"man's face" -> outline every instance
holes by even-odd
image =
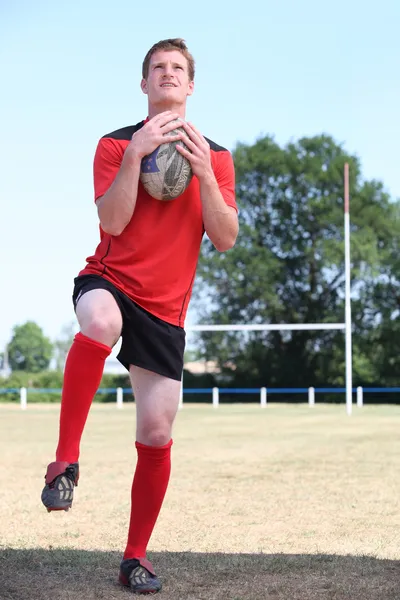
[[[141,86],[143,92],[148,95],[149,103],[153,105],[169,105],[174,106],[185,103],[187,97],[193,93],[194,83],[189,80],[188,67],[187,59],[183,56],[181,52],[173,50],[174,51],[159,51],[153,54],[150,61],[147,79],[142,79]]]

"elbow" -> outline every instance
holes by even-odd
[[[236,242],[237,235],[234,235],[218,241],[214,243],[214,245],[217,251],[221,253],[229,250],[233,248]]]
[[[99,210],[98,213],[101,229],[107,234],[114,236],[118,236],[122,233],[125,228],[127,224],[119,219],[113,218],[111,214],[105,219],[106,215],[102,214],[102,210]]]
[[[214,245],[217,251],[221,253],[225,252],[233,248],[234,244],[216,244]]]
[[[113,223],[104,223],[100,220],[100,224],[103,231],[107,234],[114,236],[118,236],[121,234],[125,227],[121,227],[119,224]]]
[[[106,206],[104,206],[104,200],[106,196],[105,195],[97,199],[96,203],[101,229],[107,234],[114,236],[119,236],[125,228],[127,224],[122,222],[114,217],[112,212],[106,209]]]

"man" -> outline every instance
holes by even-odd
[[[122,335],[122,343],[118,358],[129,372],[135,399],[137,415],[136,444],[138,457],[131,493],[131,513],[127,543],[120,569],[120,581],[137,593],[155,593],[161,589],[161,584],[146,556],[147,546],[160,511],[169,481],[171,463],[172,427],[178,409],[185,342],[184,322],[190,298],[202,238],[205,232],[219,251],[226,251],[234,245],[239,230],[234,190],[234,171],[232,157],[228,151],[205,138],[193,125],[185,122],[186,103],[194,88],[194,60],[182,39],[169,39],[157,43],[148,52],[143,63],[141,88],[148,98],[148,116],[146,120],[104,136],[98,143],[94,161],[94,179],[95,197],[100,224],[100,243],[75,281],[73,299],[80,330],[75,337],[66,362],[61,407],[59,439],[55,461],[48,465],[42,499],[48,511],[70,509],[79,476],[79,445],[91,404],[101,381],[105,360]],[[171,134],[170,140],[181,140],[184,134],[172,135],[177,117],[182,120],[187,148],[179,145],[179,151],[190,161],[194,177],[184,194],[169,202],[158,201],[147,194],[139,180],[141,160],[165,141],[164,134]]]

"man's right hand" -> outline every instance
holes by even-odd
[[[180,118],[179,114],[167,111],[157,115],[147,122],[143,127],[133,134],[131,141],[126,149],[125,154],[128,153],[141,160],[144,157],[152,153],[157,147],[166,142],[165,135],[177,128],[176,119]],[[168,135],[168,141],[176,141],[183,138],[184,134],[180,133],[178,135]]]

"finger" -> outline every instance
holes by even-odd
[[[195,142],[194,142],[187,136],[183,134],[182,135],[181,139],[183,143],[192,153],[196,153],[197,150],[197,153],[199,149]]]
[[[194,131],[187,122],[183,122],[182,125],[183,129],[185,130],[188,135],[190,139],[194,140],[198,137]]]
[[[161,126],[160,127],[162,133],[164,133],[164,134],[177,129],[180,128],[180,124],[175,122],[167,122],[167,123]]]
[[[157,114],[149,120],[152,121],[158,121],[161,119],[163,119],[172,115],[177,118],[179,117],[178,113],[174,113],[170,110],[168,110]]]
[[[180,153],[191,162],[195,157],[194,157],[193,153],[188,150],[185,148],[180,144],[176,144],[176,148],[178,151]]]
[[[206,144],[208,144],[207,143],[204,137],[200,132],[200,131],[196,129],[192,123],[185,123],[185,129],[192,139],[201,143]]]
[[[171,114],[163,115],[163,118],[157,121],[156,124],[162,128],[165,127],[170,124],[172,125],[172,128],[176,128],[179,126],[178,123],[172,123],[175,121],[179,120],[179,115],[175,113],[169,113]]]
[[[164,135],[160,138],[159,142],[160,146],[162,144],[179,141],[182,141],[182,137],[181,134],[176,134],[178,135]]]
[[[152,124],[157,123],[161,120],[162,121],[166,119],[171,113],[171,111],[165,111],[161,113],[160,113],[149,119],[148,123]]]
[[[184,141],[192,152],[198,152],[207,153],[209,150],[209,145],[200,133],[199,136],[191,127],[188,123],[184,128],[185,131],[189,137],[184,137]]]
[[[161,114],[156,117],[148,122],[146,125],[151,127],[153,129],[159,129],[164,127],[177,118],[174,114],[170,113],[170,114]]]
[[[200,139],[206,143],[207,143],[206,139],[205,138],[202,134],[193,124],[194,123],[189,122],[188,124],[190,127]]]

